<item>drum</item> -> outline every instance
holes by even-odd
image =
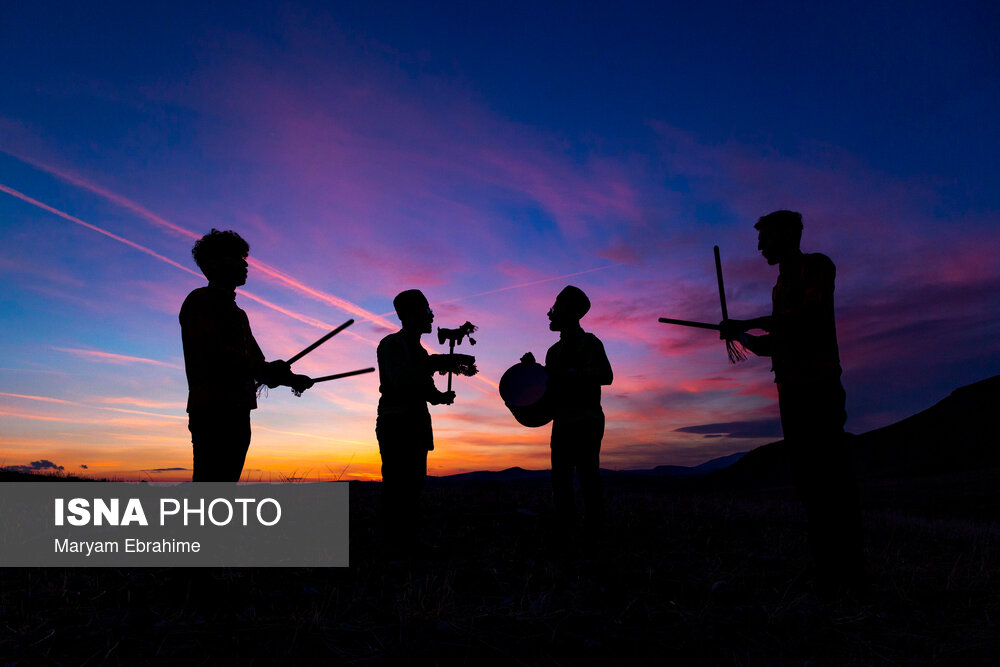
[[[499,383],[499,390],[501,397],[517,421],[526,427],[540,427],[549,423],[552,419],[551,409],[546,396],[547,374],[544,367],[537,363],[522,363],[514,365],[505,372]]]

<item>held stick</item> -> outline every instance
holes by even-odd
[[[722,272],[720,252],[719,248],[716,244],[713,248],[722,315],[724,321],[729,320]],[[726,340],[726,345],[727,353],[730,363],[734,364],[738,362],[746,359],[746,354],[739,344],[735,341],[731,340]]]
[[[353,324],[356,320],[350,319],[322,337],[288,360],[286,362],[290,365],[315,349],[337,334]]]
[[[460,344],[463,339],[468,336],[470,345],[475,345],[476,341],[470,335],[479,328],[467,321],[463,325],[454,329],[449,329],[438,327],[438,340],[439,344],[443,344],[445,340],[449,340],[449,367],[454,355],[454,349],[456,344]],[[452,377],[453,371],[449,369],[448,374],[447,392],[452,390]]]
[[[713,248],[719,293],[723,320],[729,319],[727,309],[726,299],[723,280],[719,245],[718,247],[716,244]]]
[[[448,373],[447,387],[447,391],[451,392],[452,388],[452,373],[450,370]],[[453,356],[453,353],[455,345],[455,340],[451,338],[449,349],[449,356]]]
[[[319,339],[286,361],[289,366],[324,343],[331,338],[353,324],[355,320],[349,319],[341,325],[323,336]],[[259,396],[263,384],[259,382],[256,385]],[[298,392],[293,389],[293,393],[297,396],[301,396],[301,392]]]
[[[313,378],[313,382],[316,383],[338,379],[374,372],[376,368],[370,367],[368,368],[320,377],[317,378]]]
[[[720,251],[718,246],[713,247],[721,309],[724,323],[729,320],[722,273]],[[718,331],[722,331],[722,325],[661,317],[657,320],[662,323]],[[746,359],[746,353],[740,344],[732,340],[726,340],[726,346],[730,364]]]
[[[657,320],[662,323],[683,326],[713,330],[719,331],[721,327],[717,324],[704,323],[670,318],[662,318],[662,317]]]

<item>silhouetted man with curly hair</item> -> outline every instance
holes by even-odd
[[[189,390],[187,409],[193,449],[193,482],[237,482],[241,476],[251,438],[250,411],[255,409],[258,382],[273,387],[285,385],[302,392],[313,384],[309,377],[293,374],[285,361],[267,362],[252,333],[246,313],[235,302],[236,288],[245,284],[247,277],[249,246],[236,232],[213,230],[195,243],[192,254],[196,263],[209,281],[208,285],[194,290],[185,299],[179,315]]]

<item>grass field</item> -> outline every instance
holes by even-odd
[[[433,547],[412,558],[383,559],[375,535],[378,484],[351,483],[351,567],[347,569],[3,569],[0,573],[0,655],[2,664],[268,664],[287,661],[368,664],[405,659],[419,663],[564,665],[585,664],[770,665],[987,665],[1000,660],[1000,590],[996,496],[982,497],[1000,486],[1000,471],[932,479],[868,482],[865,488],[865,518],[873,589],[868,595],[825,601],[814,595],[809,578],[803,515],[790,488],[722,492],[650,479],[608,484],[609,528],[601,540],[560,542],[553,537],[549,491],[545,483],[489,484],[432,483],[425,493],[425,539]]]

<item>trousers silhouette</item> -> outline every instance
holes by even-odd
[[[860,516],[859,494],[848,444],[845,440],[843,427],[846,421],[845,394],[839,380],[834,379],[805,386],[779,387],[779,406],[784,435],[789,447],[796,484],[808,518],[810,549],[816,565],[818,580],[831,585],[850,584],[859,580],[864,571],[862,530]]]
[[[585,522],[588,526],[599,527],[603,520],[603,492],[599,469],[599,455],[606,420],[602,415],[571,421],[554,420],[551,438],[551,479],[555,506],[562,524],[566,527],[573,526],[577,517],[573,486],[573,473],[576,469],[583,497]]]
[[[239,482],[251,440],[251,427],[249,410],[241,408],[192,411],[189,415],[189,429],[192,435],[193,463],[192,482]]]

